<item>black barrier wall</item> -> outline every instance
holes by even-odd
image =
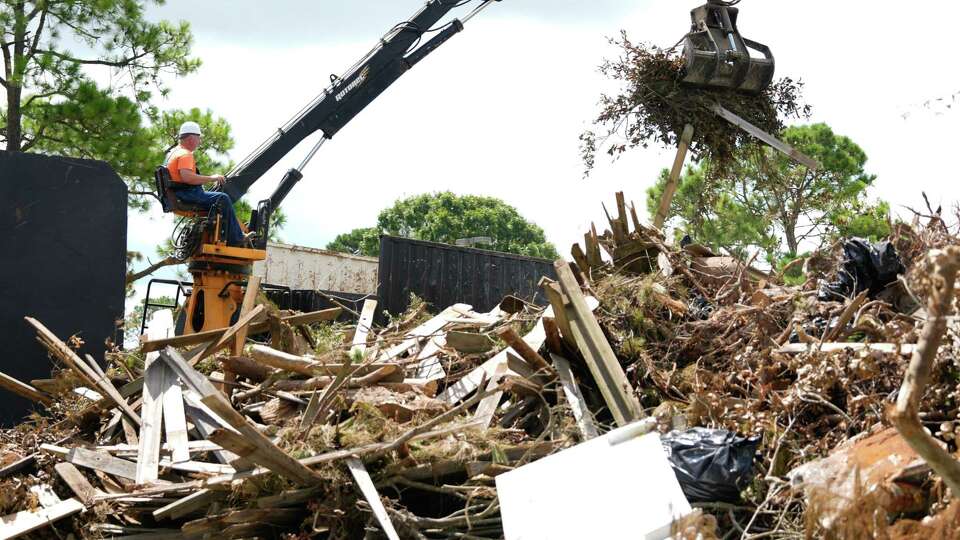
[[[105,162],[0,151],[0,242],[3,262],[0,269],[0,371],[25,382],[50,377],[51,363],[42,347],[35,340],[35,333],[22,319],[29,315],[38,319],[62,339],[78,333],[86,343],[80,352],[90,354],[102,362],[105,339],[114,337],[116,320],[123,318],[127,212],[127,189],[125,184]],[[0,389],[0,424],[10,425],[22,418],[35,404]]]
[[[556,279],[552,261],[509,254],[381,235],[378,274],[378,312],[385,310],[392,314],[402,313],[408,306],[411,292],[425,300],[435,312],[456,303],[471,304],[476,311],[488,311],[500,303],[505,296],[512,295],[542,305],[546,302],[536,284],[544,276]]]

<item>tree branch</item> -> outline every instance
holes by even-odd
[[[54,50],[48,50],[44,49],[35,51],[42,53],[49,54],[58,58],[84,65],[101,65],[113,67],[125,67],[139,59],[146,56],[150,53],[145,50],[138,54],[118,60],[83,59],[74,57]]]
[[[960,496],[960,463],[941,447],[933,437],[925,431],[919,417],[919,404],[929,381],[929,377],[951,314],[955,283],[960,263],[960,246],[952,246],[944,250],[936,250],[929,255],[934,267],[931,277],[933,285],[928,303],[928,317],[909,365],[895,406],[888,415],[892,423],[914,451],[924,458],[934,471],[941,476],[952,492],[954,497]]]
[[[168,256],[162,260],[149,266],[141,271],[128,274],[126,278],[126,284],[128,285],[146,276],[151,274],[157,270],[164,267],[179,264],[182,262],[172,256]]]

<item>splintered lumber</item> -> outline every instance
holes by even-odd
[[[50,397],[42,393],[32,386],[22,382],[17,379],[0,372],[0,387],[20,396],[39,403],[46,406],[51,406],[54,402]]]
[[[654,228],[661,229],[666,220],[678,183],[683,167],[684,161],[694,134],[694,129],[692,125],[688,124],[684,127],[679,141],[677,153],[667,182],[660,200],[653,224]]]
[[[402,342],[389,348],[380,355],[379,361],[389,361],[403,354],[418,344],[424,338],[435,334],[440,331],[443,327],[450,323],[450,319],[457,316],[461,312],[465,312],[471,310],[472,306],[465,304],[456,304],[445,309],[439,314],[417,327],[406,333]]]
[[[807,167],[812,170],[816,170],[821,167],[820,163],[814,159],[804,154],[732,112],[722,106],[718,103],[714,103],[709,109],[725,120],[739,127],[754,137],[762,141],[797,162]]]
[[[227,345],[240,332],[246,329],[253,319],[260,315],[266,308],[262,305],[258,305],[247,313],[239,318],[235,324],[225,330],[220,337],[213,341],[202,350],[191,357],[189,361],[190,365],[195,365],[206,357],[216,352],[221,348]]]
[[[181,388],[177,382],[175,373],[164,365],[165,382],[162,397],[163,421],[167,444],[171,449],[171,460],[175,463],[190,461],[190,454],[183,396]]]
[[[364,301],[361,313],[352,342],[351,354],[358,353],[362,355],[366,349],[366,344],[369,333],[373,325],[373,320],[376,312],[377,300],[368,299]]]
[[[576,421],[584,440],[588,440],[598,436],[598,432],[585,401],[576,382],[568,360],[557,354],[550,354],[553,361],[566,398],[570,406]]]
[[[38,334],[38,338],[45,347],[78,375],[85,384],[91,387],[96,386],[93,378],[91,378],[82,359],[50,330],[37,320],[31,317],[23,317],[29,324],[34,327]]]
[[[139,434],[139,447],[135,480],[139,484],[146,484],[157,480],[159,473],[159,455],[161,443],[162,431],[163,400],[164,386],[169,384],[166,367],[164,363],[149,357],[145,368],[142,413],[142,421]]]
[[[455,383],[448,386],[437,398],[450,404],[457,403],[476,390],[485,380],[493,375],[498,365],[507,363],[509,353],[518,354],[511,348],[506,348],[470,372]],[[552,308],[547,308],[532,331],[521,339],[532,349],[536,350],[540,348],[546,339],[546,334],[543,327],[542,317],[552,317]]]
[[[47,444],[43,444],[39,448],[48,453],[58,456],[65,461],[81,467],[88,468],[131,480],[135,480],[137,473],[137,464],[130,461],[117,458],[105,453],[79,447],[70,449]]]
[[[539,353],[529,345],[510,327],[505,327],[496,333],[502,339],[524,360],[536,369],[544,371],[549,374],[553,372],[553,369]],[[543,323],[541,320],[540,324],[542,328]],[[544,337],[546,340],[546,334],[544,331]]]
[[[217,329],[194,334],[160,339],[141,341],[141,352],[148,352],[158,351],[168,346],[177,347],[183,347],[207,343],[219,339],[228,329]],[[337,318],[342,311],[340,307],[325,310],[302,314],[283,317],[279,321],[295,326],[333,320]],[[263,321],[250,324],[247,330],[249,335],[265,332],[270,330],[268,322]]]
[[[158,520],[167,519],[177,519],[199,510],[207,508],[213,502],[226,497],[226,492],[206,489],[201,489],[195,492],[156,510],[153,513],[154,518]]]
[[[0,539],[10,539],[15,538],[35,530],[49,525],[58,520],[80,512],[85,508],[85,504],[75,497],[60,502],[49,508],[42,508],[32,511],[22,511],[15,514],[0,517]]]
[[[571,314],[577,317],[569,322],[575,339],[593,377],[607,405],[619,426],[624,426],[644,416],[639,402],[633,394],[628,380],[615,354],[588,306],[579,284],[566,261],[558,260],[554,264],[562,290],[570,300]]]
[[[94,497],[100,491],[93,487],[83,474],[71,463],[61,462],[53,466],[58,474],[71,489],[77,497],[80,500],[86,505],[92,505]]]
[[[255,446],[259,452],[266,456],[277,472],[301,484],[312,484],[318,479],[312,471],[274,445],[268,438],[247,421],[245,417],[234,409],[232,405],[203,375],[198,372],[171,346],[160,352],[160,358],[170,366],[187,386],[201,396],[201,402],[243,436],[244,441]],[[230,449],[222,444],[223,448]]]
[[[347,458],[346,463],[352,475],[357,486],[370,506],[375,517],[389,540],[399,540],[400,538],[395,529],[389,517],[378,492],[369,474],[362,461],[357,458]]]
[[[503,395],[503,390],[497,390],[482,400],[479,404],[474,415],[478,426],[482,429],[488,428],[496,412],[498,406]],[[500,383],[500,379],[508,373],[508,367],[506,363],[502,363],[497,366],[488,383],[487,390],[492,392]]]
[[[566,306],[569,302],[556,282],[545,277],[540,280],[538,285],[544,292],[552,308],[552,316],[559,330],[563,340],[571,350],[575,350],[577,345],[573,338],[568,319]]]

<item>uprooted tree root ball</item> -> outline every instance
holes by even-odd
[[[786,119],[809,117],[810,107],[802,103],[802,82],[787,78],[779,79],[757,96],[729,89],[695,87],[682,83],[684,66],[682,57],[672,49],[630,42],[624,30],[619,39],[611,39],[610,43],[622,49],[619,58],[605,60],[600,67],[600,72],[624,86],[618,95],[603,94],[600,99],[600,113],[594,121],[595,130],[581,134],[582,156],[588,173],[593,168],[597,152],[603,151],[614,157],[631,148],[655,145],[676,146],[686,123],[695,127],[691,151],[695,159],[709,158],[720,172],[732,164],[735,149],[748,142],[750,135],[711,112],[709,107],[715,102],[770,134],[776,134],[783,130]]]

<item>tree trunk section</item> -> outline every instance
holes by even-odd
[[[21,99],[22,87],[10,84],[7,90],[7,116],[6,131],[7,145],[6,150],[16,152],[20,151],[22,146],[21,111],[20,105]]]

